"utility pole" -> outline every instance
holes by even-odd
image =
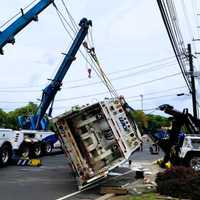
[[[192,96],[192,101],[193,109],[193,113],[194,117],[198,118],[197,117],[197,108],[196,104],[197,106],[196,99],[196,91],[195,84],[194,71],[193,60],[193,56],[191,50],[191,44],[188,44],[188,56],[189,60],[190,72],[191,82],[191,86],[192,92],[191,90]]]

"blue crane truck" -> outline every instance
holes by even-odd
[[[31,155],[36,156],[40,156],[44,153],[48,153],[52,151],[53,147],[58,147],[60,144],[57,135],[53,132],[47,130],[48,126],[47,117],[44,117],[49,106],[52,105],[55,97],[56,93],[60,90],[62,85],[62,81],[64,77],[72,63],[75,58],[75,56],[88,32],[88,28],[92,25],[91,21],[84,18],[79,22],[80,29],[75,38],[73,42],[71,47],[65,57],[57,73],[54,78],[48,86],[43,90],[42,99],[37,111],[35,115],[31,116],[19,116],[18,119],[20,130],[16,131],[8,129],[0,129],[0,166],[4,166],[8,164],[12,157],[16,155],[16,151],[19,156],[29,156]],[[3,54],[3,47],[9,43],[14,44],[15,42],[14,36],[26,27],[30,23],[33,21],[38,21],[38,15],[50,5],[54,3],[54,0],[41,0],[30,9],[25,14],[22,8],[21,11],[21,16],[20,16],[4,30],[0,32],[0,54]],[[52,106],[50,108],[52,111]]]

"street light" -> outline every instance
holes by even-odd
[[[182,93],[180,93],[175,95],[179,96],[190,96],[190,94]]]
[[[141,99],[141,108],[143,112],[143,94],[140,95]]]

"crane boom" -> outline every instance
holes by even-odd
[[[41,102],[38,108],[37,112],[34,116],[30,117],[30,120],[24,119],[22,116],[18,117],[19,124],[21,128],[28,127],[29,127],[29,129],[35,129],[33,130],[41,129],[41,123],[44,116],[49,106],[53,103],[56,93],[61,89],[62,83],[63,80],[65,76],[73,61],[74,59],[75,61],[75,56],[79,49],[88,32],[89,26],[93,25],[92,24],[91,20],[86,20],[88,19],[84,18],[80,21],[79,26],[81,27],[74,40],[68,52],[65,56],[63,61],[58,70],[55,76],[49,85],[43,90]],[[26,122],[25,121],[27,120],[30,124],[30,126],[27,126]]]
[[[34,21],[38,21],[38,15],[52,3],[55,1],[53,0],[41,0],[29,10],[28,10],[25,14],[21,8],[22,15],[5,29],[6,30],[0,31],[0,54],[3,54],[3,48],[7,43],[11,43],[14,44],[15,42],[14,36],[19,32],[31,22]]]

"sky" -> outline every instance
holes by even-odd
[[[156,0],[126,0],[122,1],[116,0],[103,0],[99,1],[95,0],[64,0],[71,14],[77,23],[84,17],[91,19],[93,24],[92,33],[95,49],[100,62],[102,66],[118,93],[126,98],[128,103],[135,109],[143,109],[147,113],[162,114],[154,109],[162,104],[168,104],[173,105],[176,109],[181,110],[187,106],[192,113],[191,102],[191,97],[189,94],[177,63],[158,8]],[[26,27],[15,37],[16,43],[14,45],[9,44],[4,47],[4,55],[0,57],[1,61],[0,74],[1,74],[0,85],[0,107],[8,112],[22,106],[31,101],[39,103],[43,89],[50,82],[46,79],[52,79],[65,56],[61,53],[66,53],[72,42],[69,36],[65,31],[56,13],[55,8],[51,5],[39,15],[39,22],[33,22]],[[76,105],[81,105],[95,102],[109,96],[107,90],[93,70],[92,69],[91,78],[88,78],[88,66],[79,52],[76,58],[65,77],[62,89],[56,96],[54,107],[53,116],[60,114]],[[183,0],[176,0],[177,11],[185,44],[192,42],[193,37],[197,38],[200,37],[197,31],[198,19],[194,17],[194,13],[200,12],[200,3],[196,0],[186,1]],[[8,0],[1,3],[0,12],[0,26],[9,19],[21,9],[31,2],[31,0]],[[63,14],[68,18],[64,8],[60,0],[55,0],[56,5]],[[186,4],[186,11],[189,21],[185,20],[184,10],[182,1]],[[196,42],[196,49],[192,46],[194,51],[200,51],[199,44]],[[196,70],[198,68],[198,61],[196,58],[195,63]],[[186,95],[180,96],[176,95],[183,92]],[[191,31],[187,31],[190,23]],[[0,28],[2,32],[7,26]],[[199,88],[197,79],[197,92]],[[98,93],[104,93],[99,96]]]

